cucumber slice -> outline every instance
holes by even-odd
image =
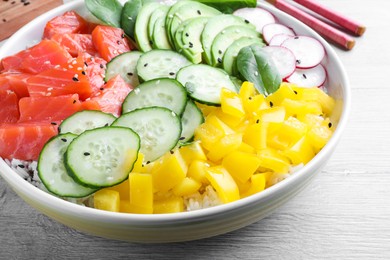
[[[203,64],[195,64],[183,68],[179,71],[177,75],[177,79],[180,83],[186,87],[187,91],[192,98],[198,102],[207,104],[212,105],[221,105],[220,97],[221,89],[225,88],[229,89],[233,91],[237,91],[235,84],[231,80],[228,74],[224,70],[207,65]]]
[[[61,123],[59,127],[60,133],[72,133],[78,135],[85,131],[100,127],[111,125],[113,121],[117,118],[111,114],[100,111],[92,110],[84,110],[75,113],[66,119]]]
[[[188,99],[184,112],[181,119],[182,127],[182,131],[180,140],[181,144],[192,140],[194,136],[195,130],[197,128],[204,122],[204,117],[201,111],[192,100]]]
[[[148,33],[149,39],[151,39],[153,38],[154,26],[155,26],[156,22],[159,18],[164,18],[165,20],[166,14],[167,14],[169,10],[169,6],[165,5],[161,5],[161,6],[154,10],[150,16],[147,27],[148,29]]]
[[[214,66],[218,66],[222,65],[223,61],[224,54],[226,50],[232,43],[240,38],[244,37],[255,38],[260,38],[260,33],[259,33],[253,29],[249,28],[245,26],[238,26],[234,25],[226,28],[216,36],[213,42],[211,47],[212,65]]]
[[[156,22],[154,28],[152,39],[153,43],[153,48],[158,49],[164,49],[168,50],[172,49],[167,36],[167,32],[165,26],[165,17],[160,17]]]
[[[236,70],[234,68],[236,65],[236,60],[238,53],[241,49],[242,48],[256,43],[262,45],[264,45],[263,41],[259,38],[255,38],[243,37],[236,41],[231,44],[227,49],[223,57],[222,67],[228,74],[236,76],[238,75],[232,73]]]
[[[135,89],[128,94],[123,103],[122,108],[123,113],[124,113],[140,108],[148,107],[153,106],[165,107],[180,115],[182,114],[185,108],[187,101],[187,93],[185,88],[177,81],[173,79],[164,78],[160,79],[156,79],[145,82],[141,84]]]
[[[205,17],[211,17],[222,13],[216,9],[205,5],[198,2],[188,1],[184,1],[184,3],[173,9],[174,11],[169,10],[168,16],[170,20],[169,25],[167,30],[173,39],[176,32],[181,23],[189,19],[202,16]],[[181,1],[177,2],[180,3]],[[177,4],[173,5],[174,6]]]
[[[171,6],[167,14],[165,22],[165,27],[167,31],[167,33],[168,39],[172,47],[174,45],[173,36],[175,35],[170,33],[170,26],[174,16],[178,9],[180,8],[188,2],[187,0],[186,0],[177,1],[177,2]]]
[[[122,28],[126,34],[130,36],[133,39],[135,39],[135,32],[134,34],[136,20],[138,13],[142,6],[142,0],[128,0],[124,5],[122,10],[120,23]]]
[[[72,140],[78,136],[74,134],[69,133],[58,135],[48,141],[43,148],[40,154],[38,161],[37,169],[39,177],[47,190],[56,195],[62,197],[71,197],[78,198],[85,197],[96,191],[96,189],[89,188],[81,185],[73,180],[68,174],[64,164],[64,154]]]
[[[179,69],[186,66],[192,64],[184,56],[174,51],[168,50],[151,50],[151,51],[144,53],[139,59],[136,67],[138,74],[139,79],[142,81],[147,81],[152,79],[161,78],[175,78],[176,75]]]
[[[138,75],[136,70],[136,66],[139,59],[143,52],[135,51],[129,51],[131,52],[126,52],[119,55],[114,58],[107,64],[105,76],[105,80],[106,82],[110,79],[114,77],[119,74],[122,78],[125,81],[134,87],[138,86],[139,82]]]
[[[244,18],[229,14],[223,14],[210,18],[203,31],[202,30],[201,39],[202,45],[204,50],[203,57],[206,63],[210,65],[212,64],[211,48],[214,38],[221,32],[226,28],[233,25],[237,25],[248,26],[249,28],[256,29],[253,25],[246,22]]]
[[[131,128],[140,136],[141,142],[141,146],[140,150],[144,155],[146,161],[154,161],[175,147],[180,137],[181,131],[182,131],[180,118],[172,111],[166,108],[160,107],[146,107],[148,108],[137,109],[124,114],[113,123],[114,126],[121,126]]]
[[[192,18],[187,20],[181,24],[175,35],[175,45],[179,52],[186,56],[191,62],[197,64],[202,62],[202,57],[203,49],[201,41],[200,36],[209,18],[207,17],[198,17]]]
[[[156,2],[149,2],[141,7],[137,16],[135,27],[135,39],[141,51],[146,52],[152,50],[152,44],[151,40],[148,36],[148,22],[152,13],[158,8],[162,5],[161,4]]]
[[[74,139],[70,144],[64,156],[65,167],[68,171],[69,175],[79,183],[89,187],[109,187],[120,183],[127,179],[129,174],[132,169],[134,164],[137,159],[140,146],[140,138],[135,132],[128,128],[122,127],[115,127],[109,126],[86,131]]]

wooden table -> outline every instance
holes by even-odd
[[[192,242],[156,245],[133,244],[104,239],[87,235],[66,227],[48,218],[25,203],[0,179],[0,259],[102,259],[106,258],[153,259],[390,259],[390,84],[386,81],[390,74],[390,14],[390,1],[384,0],[374,1],[320,0],[325,4],[361,21],[368,27],[363,37],[357,39],[357,43],[354,49],[348,52],[334,47],[341,59],[350,77],[353,103],[349,123],[335,153],[323,171],[306,190],[268,217],[256,223],[234,232],[216,237]]]

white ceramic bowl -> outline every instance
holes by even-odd
[[[290,26],[299,34],[312,36],[318,39],[325,47],[327,54],[323,62],[328,72],[328,79],[327,84],[329,93],[338,101],[335,111],[337,126],[332,138],[319,154],[305,166],[290,177],[258,194],[231,203],[197,211],[159,215],[145,215],[117,213],[108,212],[80,206],[57,198],[35,187],[23,179],[10,168],[4,161],[0,159],[0,174],[16,193],[29,204],[46,215],[68,226],[84,232],[104,237],[135,242],[166,242],[194,240],[217,235],[238,229],[260,220],[289,200],[314,178],[329,159],[337,144],[345,127],[350,108],[350,90],[348,78],[340,61],[332,48],[315,32],[300,22],[286,14],[266,4],[261,4],[262,7],[272,12],[281,22]],[[81,14],[87,14],[83,1],[75,1],[52,10],[34,20],[22,28],[9,39],[0,50],[0,58],[13,54],[40,39],[46,21],[69,10],[75,10]]]

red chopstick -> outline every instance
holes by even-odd
[[[326,23],[312,16],[298,8],[290,4],[283,0],[265,0],[272,4],[277,8],[287,13],[301,21],[313,29],[326,38],[330,40],[348,50],[352,49],[355,44],[355,40],[350,36],[343,32],[342,32]]]
[[[366,27],[351,19],[344,16],[340,13],[336,11],[331,10],[325,6],[315,1],[311,0],[293,0],[296,2],[307,8],[324,17],[346,29],[356,35],[361,36],[365,32],[366,28]]]

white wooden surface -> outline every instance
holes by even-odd
[[[103,259],[107,258],[152,259],[336,259],[390,259],[390,61],[389,45],[390,41],[390,1],[382,0],[372,1],[320,0],[325,4],[347,15],[363,22],[368,27],[365,35],[357,40],[355,48],[348,52],[335,48],[345,66],[351,80],[353,106],[348,126],[335,153],[321,174],[299,195],[265,219],[240,230],[216,237],[192,242],[157,245],[134,244],[104,239],[87,235],[66,227],[44,216],[26,204],[0,178],[0,259]]]

